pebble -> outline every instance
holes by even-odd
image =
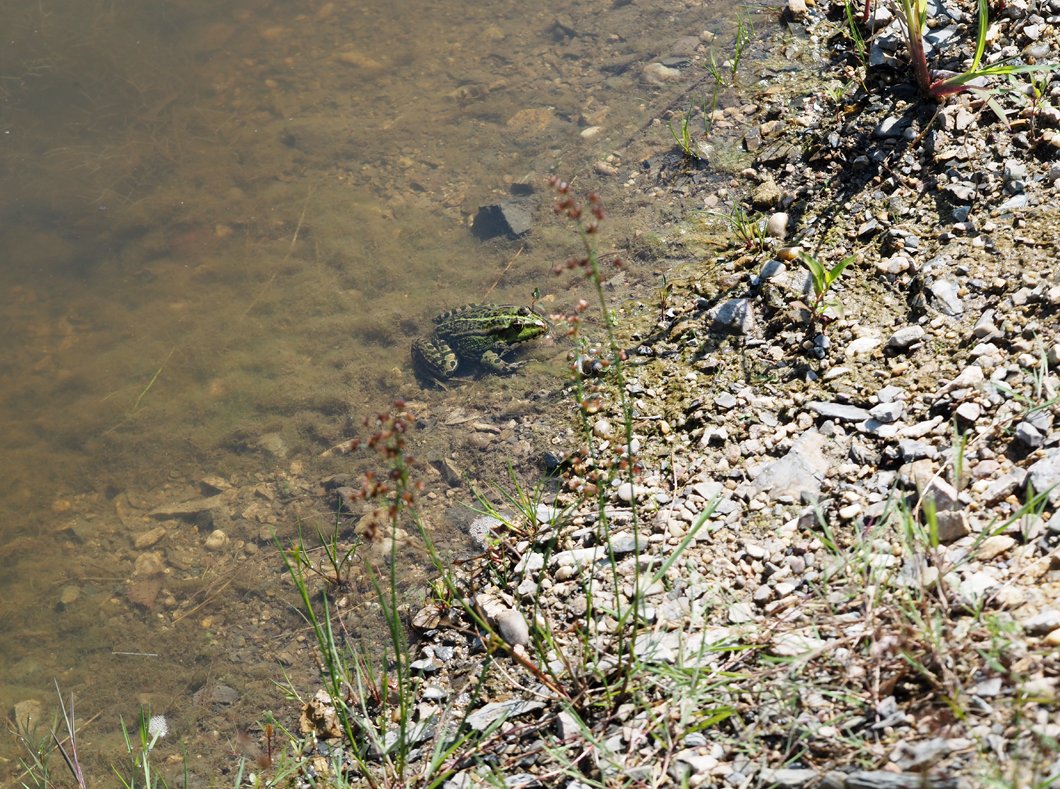
[[[1023,628],[1029,635],[1042,635],[1055,630],[1060,629],[1060,610],[1053,608],[1048,608],[1031,617],[1026,619],[1021,622]]]
[[[921,326],[914,325],[902,328],[892,334],[885,344],[888,351],[897,352],[905,351],[921,341],[926,335],[925,331]]]
[[[609,438],[613,433],[613,428],[610,422],[606,419],[601,419],[593,424],[593,434],[599,438]]]
[[[520,645],[524,646],[530,644],[529,627],[525,618],[518,610],[508,608],[495,616],[495,623],[499,633],[505,642],[513,646]]]
[[[205,541],[205,547],[211,551],[220,551],[226,546],[229,540],[227,535],[222,529],[216,529],[208,535]]]
[[[912,263],[908,257],[901,255],[896,255],[880,260],[876,264],[876,269],[885,274],[895,275],[900,274],[911,269]]]
[[[875,349],[881,345],[881,339],[877,337],[870,337],[863,337],[853,340],[847,345],[845,353],[848,358],[867,355],[871,354]]]
[[[767,222],[766,229],[767,233],[770,237],[782,240],[786,238],[789,219],[789,215],[784,212],[778,212],[771,215]]]
[[[678,81],[682,79],[682,73],[680,69],[668,67],[659,62],[653,62],[645,66],[641,74],[647,83],[659,85]]]
[[[1037,428],[1027,421],[1021,421],[1014,427],[1014,435],[1016,439],[1025,445],[1031,448],[1036,448],[1042,446],[1045,441],[1045,437]]]
[[[754,331],[755,321],[753,307],[750,299],[744,298],[736,298],[725,301],[708,311],[707,316],[712,323],[712,329],[746,335]]]
[[[936,513],[936,522],[937,536],[940,543],[947,544],[957,541],[970,534],[970,530],[965,513],[962,511],[944,510]]]
[[[781,191],[773,179],[767,178],[760,183],[753,191],[751,197],[752,206],[759,211],[765,211],[773,209],[781,199],[782,195]],[[786,226],[787,218],[787,214],[782,214]]]
[[[159,574],[163,572],[165,568],[164,560],[161,553],[157,552],[145,552],[137,557],[134,563],[134,575],[139,576],[150,576]]]
[[[167,534],[165,527],[157,526],[137,536],[134,541],[134,546],[138,549],[142,549],[151,547],[161,541]]]
[[[892,401],[890,402],[882,402],[868,410],[869,414],[875,419],[881,422],[889,424],[899,420],[904,412],[905,405],[900,401]]]
[[[1049,491],[1048,498],[1051,505],[1055,507],[1060,504],[1060,447],[1047,450],[1043,457],[1030,466],[1027,471],[1026,482],[1034,491],[1041,492]]]
[[[982,561],[988,561],[1006,552],[1016,544],[1015,538],[1007,535],[993,535],[982,542],[976,550],[975,553],[976,558]]]
[[[947,316],[956,317],[961,315],[964,311],[963,304],[957,293],[957,287],[953,282],[947,279],[940,279],[932,283],[929,289],[935,298],[939,310]]]

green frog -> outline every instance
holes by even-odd
[[[416,340],[412,345],[412,357],[415,364],[434,378],[444,380],[454,375],[463,363],[476,364],[496,372],[509,372],[519,367],[521,363],[507,362],[501,358],[520,344],[544,335],[548,330],[548,325],[542,316],[528,307],[515,305],[473,304],[445,312],[434,319],[435,329],[430,336]]]

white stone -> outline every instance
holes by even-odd
[[[845,352],[846,356],[851,358],[853,357],[867,355],[871,354],[877,347],[881,345],[882,340],[877,337],[862,337],[851,341],[847,346]]]
[[[778,212],[771,215],[768,219],[766,228],[767,234],[771,237],[783,240],[786,236],[789,219],[789,215],[784,212]]]

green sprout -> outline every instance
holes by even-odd
[[[843,272],[855,259],[854,255],[847,256],[830,268],[826,268],[818,259],[809,253],[803,252],[800,256],[800,260],[810,273],[815,300],[811,308],[811,313],[814,319],[820,316],[828,305],[825,300],[827,295]]]
[[[681,117],[680,122],[676,128],[672,121],[668,121],[669,130],[678,148],[686,159],[693,161],[703,160],[704,156],[695,140],[692,129],[692,121],[695,108],[693,104]],[[702,108],[704,128],[708,129],[707,113]]]

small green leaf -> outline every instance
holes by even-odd
[[[811,276],[813,288],[816,296],[822,296],[827,290],[827,274],[822,264],[813,256],[808,253],[803,252],[800,256],[801,261],[809,271]]]
[[[845,258],[838,263],[827,273],[826,286],[829,290],[848,265],[856,258],[852,255]]]

